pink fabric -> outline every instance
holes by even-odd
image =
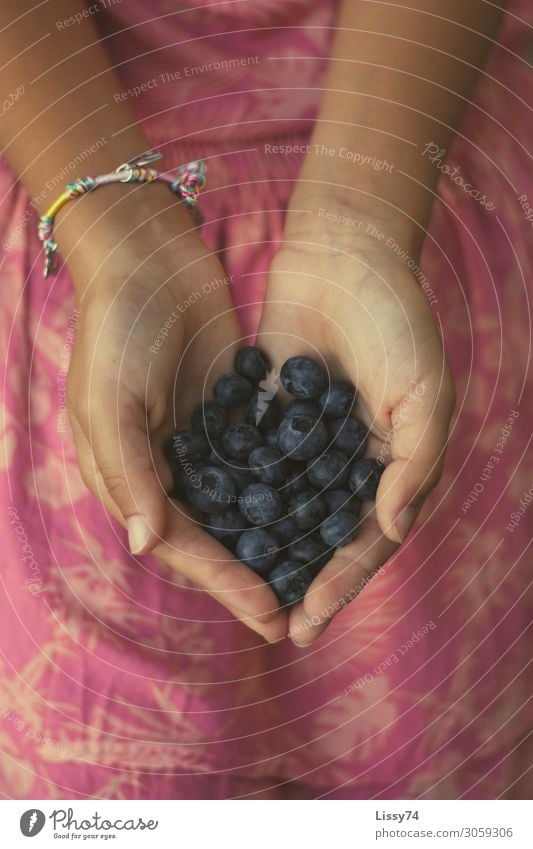
[[[42,282],[35,213],[4,161],[0,165],[2,267],[3,417],[1,511],[3,515],[0,636],[0,792],[15,798],[226,798],[231,797],[428,798],[529,797],[531,790],[527,665],[530,655],[531,601],[527,550],[533,509],[524,498],[533,483],[531,458],[525,452],[531,433],[531,387],[527,380],[532,263],[530,227],[516,197],[525,192],[533,205],[524,100],[532,97],[525,58],[527,0],[517,0],[471,106],[447,160],[497,205],[489,212],[451,181],[442,178],[423,267],[437,298],[435,315],[443,330],[458,389],[458,408],[444,476],[428,507],[438,510],[311,650],[299,651],[286,641],[268,647],[153,557],[136,560],[127,553],[124,533],[82,484],[70,432],[58,430],[58,406],[76,318],[71,283],[64,271],[49,285]],[[302,157],[269,155],[264,143],[306,141],[316,111],[328,48],[333,6],[299,0],[193,3],[188,11],[171,0],[113,4],[97,19],[125,90],[168,71],[183,75],[131,100],[154,146],[164,144],[167,167],[201,156],[209,158],[209,182],[202,204],[207,222],[204,238],[220,253],[228,274],[233,274],[236,304],[261,296],[266,270],[282,231],[283,213]],[[184,75],[184,68],[243,56],[260,57],[249,65]],[[485,469],[509,421],[499,463],[487,474]],[[245,322],[252,328],[258,314],[247,312]],[[416,630],[423,634],[404,646]]]

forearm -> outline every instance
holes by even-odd
[[[364,0],[344,0],[339,13],[325,93],[310,145],[291,204],[292,209],[314,210],[327,194],[363,215],[390,223],[391,230],[414,252],[419,249],[429,217],[439,171],[423,152],[427,144],[431,142],[446,149],[458,124],[476,78],[485,61],[497,31],[503,2],[491,4],[478,0],[409,0],[410,9],[398,2],[381,3]],[[306,213],[296,213],[294,218],[305,219]],[[359,165],[354,163],[352,154],[358,154]]]
[[[46,180],[65,169],[69,162],[92,146],[96,149],[90,155],[90,166],[96,170],[108,169],[121,160],[143,152],[146,140],[127,104],[114,101],[113,95],[120,90],[120,85],[100,42],[93,16],[88,16],[66,29],[58,29],[56,24],[87,7],[83,0],[55,0],[35,7],[35,0],[24,0],[15,4],[4,0],[0,4],[0,53],[7,61],[4,71],[4,85],[9,91],[24,86],[24,93],[0,120],[0,141],[4,155],[25,184],[33,198],[52,199],[53,193],[47,189]]]
[[[65,184],[78,177],[111,171],[119,164],[145,151],[149,144],[127,103],[115,101],[114,96],[121,86],[103,47],[92,14],[65,29],[60,22],[88,8],[82,0],[55,0],[39,5],[33,0],[21,0],[15,4],[0,0],[0,53],[4,58],[3,84],[8,91],[24,91],[0,119],[0,143],[3,154],[27,189],[41,215],[63,189]],[[58,216],[58,241],[62,252],[72,249],[91,222],[116,202],[118,206],[147,190],[152,210],[176,205],[167,187],[158,184],[148,187],[118,185],[108,186],[68,205]],[[115,239],[121,225],[125,232],[135,221],[137,204],[129,205],[127,219],[122,206],[113,221]],[[190,222],[184,210],[180,210],[179,217],[183,227],[190,227]],[[106,239],[107,226],[98,230],[98,238]],[[176,222],[176,209],[171,210]]]

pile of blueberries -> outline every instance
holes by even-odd
[[[308,356],[293,356],[284,363],[280,375],[281,386],[295,398],[282,410],[265,353],[252,346],[240,349],[234,361],[234,372],[221,376],[214,385],[213,398],[198,405],[192,414],[191,429],[174,432],[165,445],[165,453],[173,474],[172,496],[188,503],[200,513],[198,518],[205,530],[271,585],[281,605],[291,605],[303,598],[312,580],[331,558],[336,548],[352,541],[357,533],[361,500],[374,500],[383,467],[376,459],[363,458],[368,432],[350,415],[357,393],[353,383],[341,379],[330,383],[324,369]],[[244,421],[236,421],[236,408],[244,406]]]

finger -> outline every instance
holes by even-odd
[[[154,552],[173,568],[207,591],[218,601],[233,612],[240,620],[271,642],[285,637],[288,632],[288,612],[280,608],[275,595],[267,583],[241,562],[232,557],[229,551],[206,533],[196,521],[186,513],[182,505],[169,500],[167,507],[166,531],[165,540],[157,545]]]
[[[224,606],[230,613],[269,642],[275,642],[288,634],[288,617],[286,612],[279,609],[277,601],[272,590],[247,567],[232,558],[228,551],[211,538],[173,502],[168,499],[166,520],[169,530],[167,540],[159,543],[154,552],[171,568],[177,571]],[[89,444],[77,419],[71,414],[71,423],[83,478],[87,486],[99,499],[113,516],[124,523],[121,512],[108,492],[103,478],[96,464]]]
[[[95,461],[93,454],[81,425],[72,411],[69,411],[69,421],[73,434],[80,472],[83,480],[88,489],[99,499],[105,508],[112,516],[123,524],[124,522],[121,512],[109,494]]]
[[[289,636],[295,646],[299,648],[305,648],[312,644],[319,637],[326,631],[331,621],[332,620],[328,619],[320,623],[316,620],[312,620],[308,619],[305,613],[303,602],[300,602],[290,610],[289,621]]]
[[[347,546],[339,548],[332,559],[321,571],[312,583],[306,594],[302,604],[295,607],[291,614],[289,635],[295,644],[302,646],[310,645],[316,638],[322,634],[332,618],[354,599],[367,585],[375,573],[392,555],[398,546],[383,535],[378,525],[374,510],[369,504],[365,509],[357,538]]]
[[[149,438],[149,425],[144,405],[134,399],[117,404],[117,399],[110,395],[93,400],[89,421],[84,428],[91,450],[108,493],[118,507],[127,526],[130,551],[134,554],[144,554],[151,550],[164,535],[166,515],[165,504],[167,498],[165,490],[170,483],[170,472],[166,466],[160,450],[152,445]]]
[[[450,421],[455,402],[454,385],[444,359],[442,371],[433,373],[412,384],[408,392],[395,406],[391,413],[392,423],[392,435],[390,450],[392,460],[383,473],[377,492],[376,509],[377,520],[382,531],[391,541],[400,542],[404,540],[413,524],[425,498],[437,483],[441,475]]]

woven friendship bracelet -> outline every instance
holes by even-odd
[[[68,184],[63,192],[40,219],[38,226],[38,235],[43,244],[45,259],[43,273],[45,278],[57,271],[53,260],[58,247],[53,237],[55,218],[65,204],[103,185],[120,182],[125,183],[147,183],[159,180],[167,183],[171,191],[180,197],[191,210],[196,208],[198,195],[205,185],[205,177],[206,167],[204,162],[200,160],[190,162],[180,167],[175,174],[166,174],[147,166],[152,162],[161,158],[161,154],[154,151],[148,151],[140,157],[122,164],[113,172],[95,177],[87,176],[76,180]]]

